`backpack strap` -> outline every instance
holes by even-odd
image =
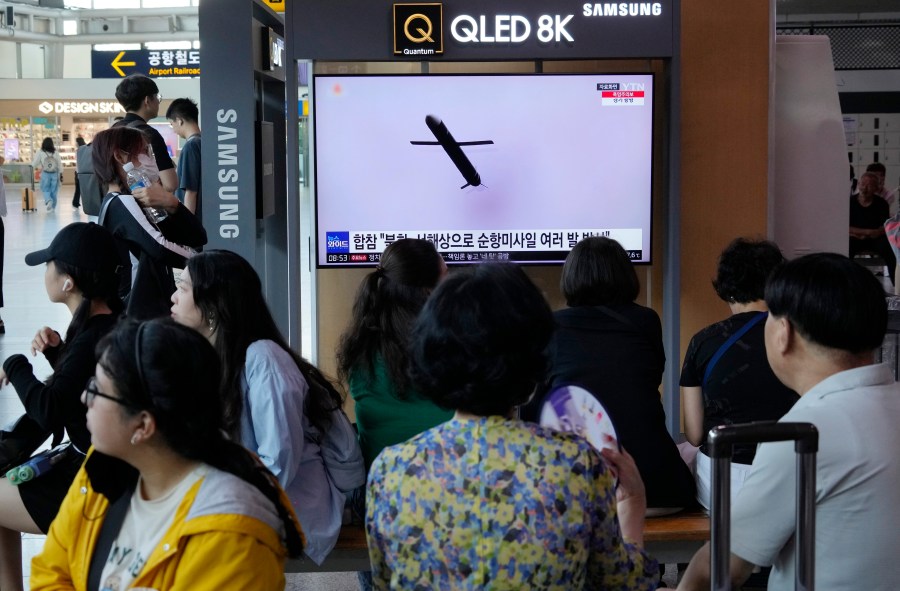
[[[719,348],[715,353],[707,365],[701,385],[705,387],[712,370],[728,349],[753,327],[768,316],[768,312],[759,312],[739,329],[730,336]]]
[[[113,543],[120,530],[128,511],[135,488],[127,487],[108,507],[89,565],[87,584],[88,591],[99,591],[101,586],[101,578],[104,565],[108,558]]]
[[[120,194],[116,193],[108,193],[103,200],[98,216],[98,224],[103,226],[108,208],[112,200],[116,198]]]

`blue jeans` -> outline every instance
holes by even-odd
[[[57,199],[59,188],[59,182],[60,174],[57,172],[49,173],[43,170],[40,177],[40,188],[42,192],[45,203],[50,203],[54,209],[57,204]]]

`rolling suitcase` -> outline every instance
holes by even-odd
[[[716,591],[731,591],[729,567],[731,530],[730,509],[730,466],[734,444],[786,441],[794,441],[797,455],[797,486],[795,540],[797,546],[795,572],[795,588],[804,591],[814,591],[815,509],[816,487],[816,455],[818,448],[818,430],[810,423],[789,423],[764,422],[739,425],[720,426],[710,430],[708,437],[708,450],[712,460],[711,537],[711,590]]]
[[[26,187],[22,189],[22,211],[36,211],[35,198],[33,189]]]

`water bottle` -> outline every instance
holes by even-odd
[[[136,189],[141,188],[145,188],[151,186],[152,182],[146,173],[140,168],[136,168],[132,162],[126,162],[123,166],[129,188],[132,192]],[[143,211],[152,222],[157,223],[165,219],[168,215],[163,209],[151,207],[143,207]]]

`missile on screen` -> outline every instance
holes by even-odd
[[[410,141],[414,145],[440,145],[444,150],[467,182],[461,189],[471,186],[475,187],[481,185],[480,175],[462,150],[460,146],[483,145],[493,144],[493,140],[487,140],[464,142],[457,142],[441,119],[434,115],[426,115],[425,123],[436,138],[437,142],[423,141]]]

